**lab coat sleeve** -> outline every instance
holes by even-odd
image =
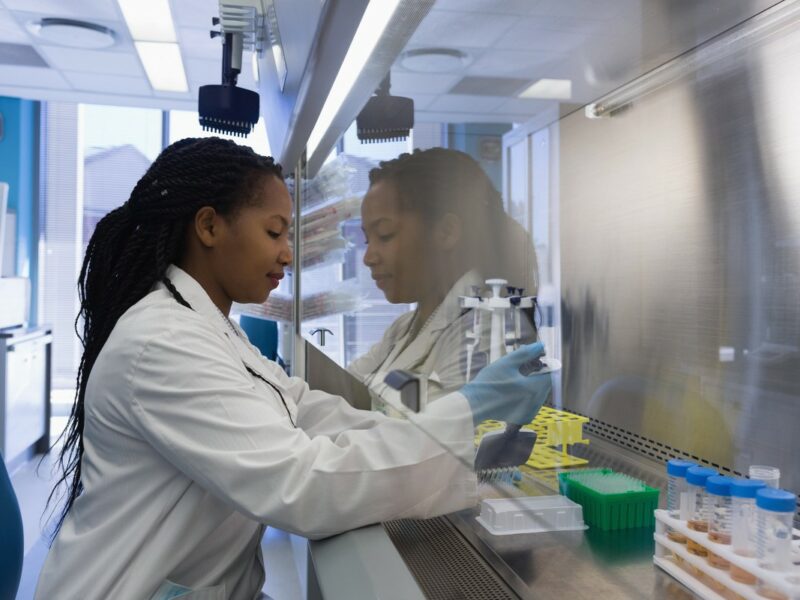
[[[466,399],[454,393],[440,409],[425,416],[423,428],[397,419],[383,419],[368,429],[346,430],[332,438],[325,436],[310,437],[301,429],[293,427],[286,415],[268,403],[238,359],[231,355],[216,333],[198,317],[178,311],[162,331],[149,338],[129,370],[132,425],[172,466],[239,511],[260,522],[316,539],[368,524],[396,518],[425,518],[472,506],[476,500],[476,483],[472,468],[472,423]],[[298,402],[326,403],[323,393],[303,389]]]

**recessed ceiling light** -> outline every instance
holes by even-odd
[[[519,94],[519,98],[551,99],[562,100],[567,100],[571,99],[572,93],[572,84],[571,80],[561,79],[540,79]]]
[[[410,71],[425,73],[440,73],[457,71],[470,64],[470,59],[469,55],[462,51],[456,49],[442,48],[419,48],[404,52],[400,58],[400,62],[401,66]]]
[[[27,24],[28,30],[38,37],[48,42],[58,45],[84,49],[99,49],[111,46],[116,42],[116,35],[113,30],[95,23],[61,18],[44,18]]]

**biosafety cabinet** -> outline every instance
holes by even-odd
[[[394,364],[425,374],[428,400],[458,387],[458,376],[488,358],[480,353],[469,298],[491,298],[490,278],[504,278],[499,298],[536,297],[535,307],[521,312],[530,330],[515,333],[512,316],[502,332],[505,350],[534,336],[558,364],[551,397],[534,424],[538,436],[529,462],[481,485],[479,507],[429,520],[386,523],[309,544],[309,598],[692,598],[700,595],[654,564],[654,522],[608,531],[599,526],[531,536],[521,544],[508,544],[478,517],[492,501],[556,495],[563,475],[586,469],[612,469],[659,491],[659,507],[666,505],[666,460],[681,457],[731,476],[745,476],[752,464],[780,468],[780,488],[800,492],[800,203],[800,116],[800,3],[789,0],[411,1],[325,2],[298,75],[286,54],[288,78],[298,78],[291,103],[281,99],[277,64],[268,52],[262,58],[262,109],[292,116],[284,131],[270,133],[272,150],[293,174],[288,181],[295,201],[295,264],[291,276],[265,305],[242,309],[282,322],[281,357],[314,385],[342,394],[360,407],[393,412],[382,370]],[[455,302],[451,322],[463,319],[463,333],[414,355],[415,334],[438,335],[433,298]],[[448,247],[434,244],[444,214],[460,227],[461,253],[445,262]],[[381,205],[396,219],[383,230],[367,219],[381,217]],[[383,204],[372,197],[381,180],[394,196]],[[456,150],[470,158],[457,169],[443,156]],[[476,429],[476,443],[501,425],[490,423]],[[414,149],[430,159],[414,167]],[[425,362],[432,351],[444,365]]]

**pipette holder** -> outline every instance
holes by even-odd
[[[491,319],[489,355],[489,363],[494,362],[506,354],[518,348],[522,340],[522,310],[533,308],[536,303],[536,296],[523,296],[524,289],[508,286],[508,281],[501,279],[487,279],[486,284],[491,290],[491,296],[485,297],[480,295],[480,288],[474,289],[475,295],[460,297],[461,308],[473,309],[473,328],[466,333],[467,353],[467,367],[466,378],[470,381],[472,374],[472,362],[475,350],[479,346],[484,316]],[[513,323],[513,328],[509,332],[509,323]],[[502,296],[504,288],[508,295]]]

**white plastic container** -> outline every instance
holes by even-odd
[[[754,465],[749,468],[749,478],[763,481],[767,487],[778,489],[779,488],[780,478],[780,470],[775,467],[759,465]]]
[[[685,495],[688,489],[686,478],[686,473],[689,468],[697,466],[696,463],[680,459],[672,459],[667,462],[668,485],[667,502],[667,509],[672,517],[686,519],[687,515],[681,516],[681,505],[686,506]]]
[[[667,509],[671,517],[684,520],[688,519],[687,508],[687,499],[688,487],[686,479],[686,471],[692,467],[697,466],[695,462],[679,459],[672,459],[667,462],[668,485],[667,496]],[[685,543],[686,538],[673,530],[669,530],[668,535],[672,540],[681,543]]]
[[[688,469],[686,473],[687,487],[687,506],[686,504],[688,526],[696,531],[707,532],[708,528],[708,512],[707,508],[705,487],[707,479],[718,474],[716,470],[711,468],[696,466]]]
[[[708,536],[710,541],[725,545],[731,545],[731,494],[730,489],[733,478],[718,475],[709,477],[706,481],[706,497],[708,517]],[[730,566],[729,562],[711,550],[707,550],[708,561],[713,567],[727,570]]]
[[[739,555],[749,557],[755,556],[756,538],[756,495],[759,489],[763,489],[766,485],[761,480],[744,479],[734,479],[731,485],[732,515],[731,530],[732,538],[732,549]],[[757,579],[748,572],[731,564],[730,575],[737,582],[754,585]]]
[[[762,568],[779,571],[785,571],[790,569],[792,565],[791,556],[792,528],[797,499],[796,495],[788,491],[769,488],[763,488],[757,492],[756,498],[757,514],[757,556],[759,564]]]
[[[480,516],[475,519],[493,536],[506,536],[535,533],[566,531],[581,531],[588,529],[583,520],[582,507],[564,496],[556,495],[552,496],[541,496],[484,500],[481,504]]]

